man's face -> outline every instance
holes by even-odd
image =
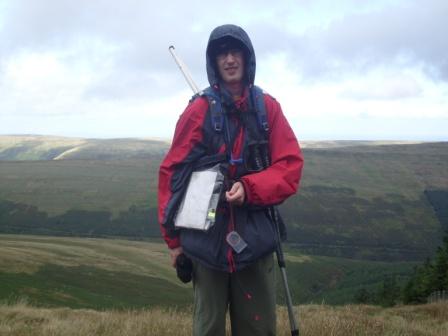
[[[219,53],[216,57],[216,61],[219,73],[221,77],[225,84],[232,84],[241,83],[243,79],[244,73],[244,57],[242,49],[230,49]]]

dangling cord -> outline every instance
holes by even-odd
[[[233,252],[233,248],[229,245],[228,247],[227,258],[229,266],[229,271],[230,273],[234,273],[236,271],[236,267]],[[233,205],[229,204],[229,214],[230,216],[228,228],[228,233],[232,232],[235,228],[234,219]]]

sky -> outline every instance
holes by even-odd
[[[255,83],[277,99],[299,140],[387,140],[448,141],[448,9],[448,0],[355,0],[237,1],[217,2],[190,1],[42,0],[0,0],[0,134],[34,134],[97,138],[143,137],[171,139],[176,122],[193,94],[167,49],[173,44],[179,56],[188,67],[197,85],[203,89],[208,85],[205,67],[205,49],[210,32],[218,25],[232,23],[241,26],[249,35],[256,51],[257,67]]]

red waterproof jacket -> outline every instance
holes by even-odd
[[[191,101],[178,120],[172,144],[160,167],[159,176],[158,205],[158,216],[162,234],[169,248],[182,246],[185,253],[191,258],[211,268],[232,271],[243,268],[263,256],[274,251],[276,244],[273,224],[266,211],[267,206],[279,204],[297,191],[303,166],[303,157],[297,140],[277,101],[266,93],[263,97],[269,126],[267,133],[260,130],[250,97],[255,75],[255,56],[250,40],[245,32],[234,26],[228,25],[214,31],[211,35],[207,49],[207,73],[210,84],[222,98],[222,102],[226,122],[233,141],[225,141],[223,135],[214,129],[207,98],[199,97]],[[206,157],[212,157],[220,153],[227,154],[227,158],[242,158],[242,163],[229,167],[227,178],[241,181],[245,189],[245,203],[241,206],[229,206],[223,199],[218,204],[215,225],[206,232],[186,229],[178,230],[174,229],[174,218],[195,163]],[[238,39],[245,47],[245,77],[248,82],[245,93],[241,99],[235,102],[219,85],[219,77],[214,66],[213,43],[224,37]],[[250,163],[253,159],[250,148],[254,143],[266,146],[270,156],[270,167],[261,171],[250,170]],[[236,231],[248,245],[241,253],[234,253],[226,241],[226,234],[231,231]]]
[[[164,239],[170,248],[181,246],[180,232],[174,230],[169,214],[176,211],[172,208],[177,206],[183,189],[188,180],[192,165],[203,156],[225,152],[226,145],[221,136],[212,129],[211,124],[207,98],[200,97],[189,104],[177,123],[175,133],[171,147],[160,167],[159,178],[159,220]],[[243,206],[236,210],[236,225],[248,226],[248,216],[254,217],[254,213],[260,213],[259,209],[266,206],[279,204],[297,191],[303,164],[303,158],[296,138],[284,115],[278,102],[269,95],[264,96],[269,127],[268,136],[268,145],[271,161],[271,166],[261,172],[251,173],[244,172],[239,176],[233,176],[244,184],[246,201]],[[202,244],[213,241],[212,246],[225,248],[225,233],[228,229],[229,215],[224,214],[221,221],[217,220],[216,226],[221,225],[223,229],[218,238],[206,236],[191,238],[188,232],[184,234],[186,242],[192,240],[191,245]],[[247,129],[241,127],[233,144],[232,157],[246,157],[241,153],[247,150]],[[228,252],[220,251],[218,266],[211,260],[204,263],[211,267],[219,269],[228,268],[229,259]],[[260,254],[265,254],[272,251],[275,246],[275,242],[269,242]],[[190,256],[201,261],[200,253],[213,253],[207,249],[197,254],[191,251]],[[267,235],[275,236],[274,231],[268,231]],[[188,247],[184,246],[184,251],[188,253]],[[244,110],[237,113],[250,113]],[[255,240],[254,244],[258,245],[260,241]],[[242,209],[247,209],[246,213],[242,213]],[[262,214],[262,218],[266,220],[266,215]],[[201,235],[195,231],[192,235]],[[254,261],[251,257],[247,263]],[[246,241],[252,240],[243,236]],[[264,222],[259,219],[258,223]]]

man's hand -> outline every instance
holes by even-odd
[[[242,205],[245,199],[245,191],[242,183],[241,182],[237,182],[232,185],[232,186],[230,190],[226,192],[226,198],[227,202],[228,202],[235,205]]]
[[[171,259],[171,263],[174,268],[176,265],[176,260],[179,255],[183,253],[183,251],[182,247],[176,247],[178,248],[171,249],[169,250]]]

